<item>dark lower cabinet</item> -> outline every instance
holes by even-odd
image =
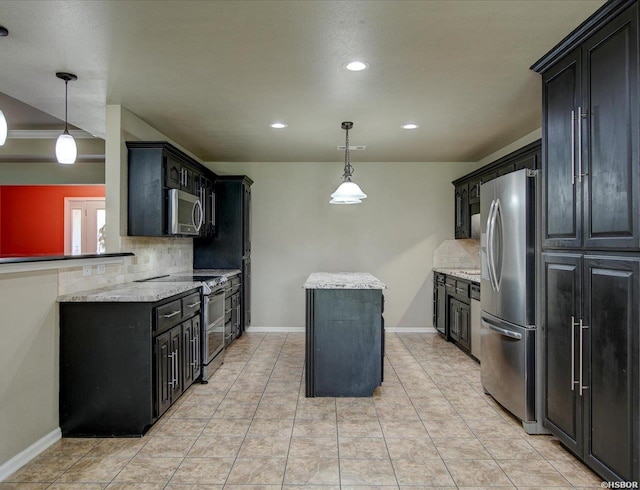
[[[545,425],[571,450],[606,480],[638,481],[640,474],[639,452],[640,448],[639,372],[640,286],[640,257],[543,253],[544,268],[545,394]]]
[[[142,436],[171,405],[200,375],[200,308],[183,310],[181,304],[190,304],[196,290],[155,303],[119,302],[80,302],[60,303],[60,426],[64,437]]]
[[[470,350],[470,305],[462,302],[450,296],[449,301],[449,324],[450,337],[453,340],[466,350]]]
[[[433,325],[439,333],[447,337],[447,309],[448,307],[444,274],[436,272],[434,274],[434,288],[433,317]]]

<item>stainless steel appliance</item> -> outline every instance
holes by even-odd
[[[484,389],[500,404],[521,420],[526,431],[530,433],[546,433],[541,424],[537,380],[536,344],[535,299],[536,249],[535,172],[524,169],[497,178],[482,185],[481,190],[481,373]]]
[[[145,281],[158,282],[202,282],[202,307],[201,336],[202,382],[206,384],[207,380],[223,362],[225,342],[225,294],[227,280],[225,276],[209,274],[200,272],[196,273],[183,273],[152,278]]]
[[[170,234],[189,235],[199,235],[204,218],[203,208],[201,200],[196,196],[177,189],[170,189],[168,192],[168,230]]]

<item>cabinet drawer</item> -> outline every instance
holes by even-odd
[[[469,293],[470,283],[466,282],[467,281],[456,280],[455,289],[456,295],[459,299],[468,303],[469,299]]]
[[[181,300],[179,299],[161,306],[160,306],[155,309],[155,320],[156,332],[159,333],[181,322],[182,315]]]
[[[195,293],[182,298],[182,317],[187,318],[197,313],[201,308],[201,299],[199,293]]]

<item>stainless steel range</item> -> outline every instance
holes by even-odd
[[[145,280],[153,282],[202,282],[202,298],[203,306],[202,310],[201,333],[202,344],[201,348],[202,370],[202,382],[205,383],[223,362],[225,342],[225,291],[227,279],[225,276],[199,273],[193,274],[186,273],[184,274],[168,275]]]

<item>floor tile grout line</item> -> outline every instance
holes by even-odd
[[[242,446],[246,440],[254,420],[255,420],[255,414],[265,392],[274,369],[283,347],[286,340],[286,336],[279,350],[278,357],[275,361],[261,395],[260,399],[252,416],[251,421],[244,436],[241,444],[228,473],[223,486],[227,486],[229,478],[238,459]],[[238,375],[238,379],[256,353],[267,337],[267,334],[265,333],[257,347],[256,347]],[[282,486],[284,479],[284,471],[281,485]],[[230,386],[229,391],[232,390]],[[286,470],[286,464],[285,466],[285,472]]]

